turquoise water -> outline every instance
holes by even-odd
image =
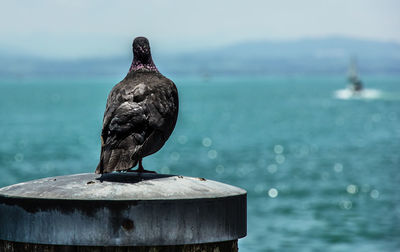
[[[344,76],[270,76],[266,77],[239,77],[206,79],[173,77],[180,91],[181,108],[176,129],[168,142],[161,151],[143,161],[145,168],[160,172],[209,178],[241,187],[248,191],[248,236],[239,242],[240,251],[400,251],[400,77],[376,76],[362,78],[374,95],[356,98],[338,95],[345,86]],[[0,187],[42,177],[95,171],[99,156],[101,123],[107,95],[117,79],[60,79],[2,80],[0,84]]]

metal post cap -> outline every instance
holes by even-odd
[[[237,187],[206,179],[170,175],[127,173],[115,173],[100,175],[86,173],[73,175],[46,178],[0,188],[0,240],[42,244],[94,246],[144,246],[194,244],[234,240],[246,236],[246,191]]]

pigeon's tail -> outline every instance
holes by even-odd
[[[101,151],[100,161],[96,169],[95,173],[100,174],[107,173],[115,171],[125,171],[130,169],[137,165],[138,160],[132,158],[134,153],[135,153],[134,148],[110,148],[106,146],[102,146]]]
[[[107,173],[115,171],[124,171],[128,170],[137,165],[137,160],[133,160],[129,158],[132,155],[129,155],[128,151],[127,151],[123,149],[114,149],[112,150],[102,150],[100,161],[96,169],[95,173],[100,174]]]

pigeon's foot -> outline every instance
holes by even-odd
[[[142,159],[139,160],[139,165],[138,169],[134,170],[128,170],[128,172],[132,172],[145,173],[152,173],[156,174],[156,172],[155,171],[145,170],[143,167],[142,163]]]

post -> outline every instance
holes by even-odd
[[[237,240],[246,235],[246,191],[236,187],[206,179],[170,175],[127,173],[112,173],[101,176],[94,174],[79,174],[41,179],[0,188],[0,251],[123,251],[157,252],[162,251],[237,251]]]

